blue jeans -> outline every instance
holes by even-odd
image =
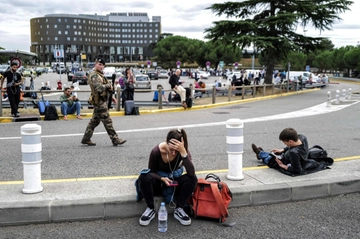
[[[65,116],[67,116],[67,114],[74,114],[76,110],[76,115],[80,115],[81,105],[79,101],[75,101],[72,106],[68,106],[66,102],[62,102],[61,107],[61,113]]]
[[[269,161],[273,156],[268,152],[262,151],[260,151],[258,157],[267,165],[268,165]]]

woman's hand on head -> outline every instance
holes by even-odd
[[[175,150],[181,153],[179,154],[183,154],[182,155],[187,153],[187,152],[184,146],[184,142],[182,136],[181,138],[181,142],[175,139],[171,139],[169,143],[169,145],[170,149]]]

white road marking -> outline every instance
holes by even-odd
[[[247,119],[242,119],[244,123],[257,122],[273,120],[279,120],[283,119],[296,118],[329,113],[341,110],[348,107],[360,102],[360,100],[350,100],[344,105],[331,105],[331,107],[326,107],[326,103],[324,103],[308,108],[301,110],[280,114],[269,116],[260,117]],[[135,129],[115,131],[118,133],[132,133],[139,132],[152,131],[167,130],[175,128],[189,128],[210,127],[224,125],[226,125],[226,120],[221,122],[216,122],[196,124],[170,126],[140,129]],[[83,136],[83,133],[77,133],[75,134],[69,134],[47,135],[42,135],[41,138],[71,137],[76,136]],[[21,139],[21,137],[0,137],[0,140]],[[107,134],[107,132],[96,132],[95,135]]]

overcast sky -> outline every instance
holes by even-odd
[[[2,10],[0,21],[0,46],[7,49],[19,49],[28,51],[30,46],[30,18],[42,17],[47,14],[61,13],[78,14],[92,14],[105,15],[111,12],[147,12],[150,19],[154,16],[161,16],[162,32],[177,35],[204,40],[204,29],[212,26],[212,22],[220,19],[213,14],[210,10],[204,10],[213,3],[225,1],[197,0],[184,0],[180,1],[168,0],[137,1],[99,0],[96,1],[92,0],[55,0],[51,1],[47,0],[39,0],[35,1],[23,0],[10,0],[1,2]],[[328,37],[336,47],[351,45],[356,45],[360,40],[360,21],[354,19],[359,19],[360,0],[353,0],[352,10],[340,15],[343,20],[333,25],[333,30],[320,33],[308,27],[305,35],[316,37]],[[303,33],[303,29],[297,30]]]

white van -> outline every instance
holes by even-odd
[[[297,80],[300,75],[302,76],[302,80],[303,84],[309,83],[308,82],[311,75],[312,77],[312,82],[315,83],[317,82],[317,78],[313,73],[304,71],[290,71],[289,76],[290,82]]]

